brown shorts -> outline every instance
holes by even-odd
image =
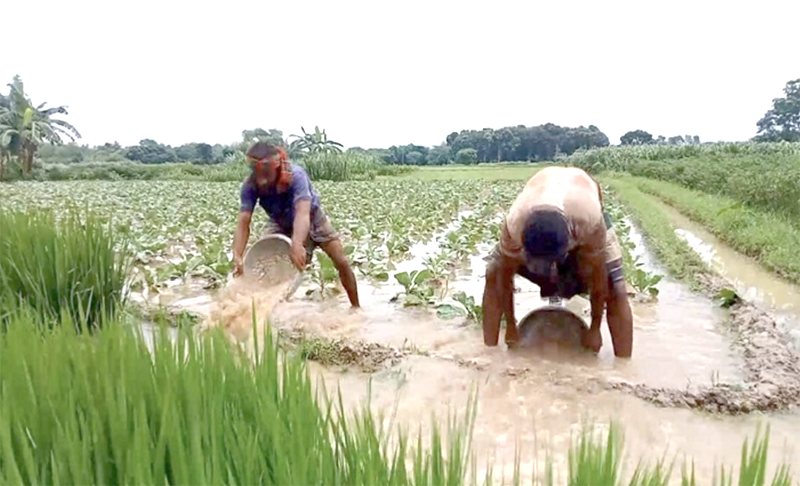
[[[624,280],[623,262],[622,249],[615,231],[613,227],[607,228],[607,233],[605,250],[606,256],[606,266],[609,280],[612,284]]]
[[[340,236],[321,207],[311,214],[311,223],[309,229],[309,234],[305,244],[306,248],[306,263],[310,264],[312,260],[314,250],[322,244],[338,239]],[[271,234],[283,234],[291,239],[291,233],[283,230],[280,226],[269,218],[262,233],[262,237]]]

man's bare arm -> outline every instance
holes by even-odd
[[[590,268],[592,273],[590,287],[591,317],[591,329],[599,331],[607,297],[607,272],[605,264],[603,251],[597,254],[587,256],[587,263]]]
[[[504,314],[508,323],[513,324],[513,279],[515,264],[512,260],[501,254],[497,254],[492,259],[486,269],[484,294],[482,303],[483,309],[483,319],[484,341],[487,346],[494,346],[498,345],[500,324]],[[515,337],[516,329],[511,333]],[[509,336],[507,331],[507,341]]]
[[[599,352],[602,342],[600,330],[603,316],[605,310],[608,290],[607,285],[607,275],[605,245],[606,231],[604,226],[597,226],[595,230],[589,235],[581,246],[578,254],[579,272],[584,282],[588,285],[590,293],[591,315],[590,328],[584,336],[584,346]]]
[[[252,212],[243,211],[239,213],[239,218],[232,245],[232,250],[235,267],[235,271],[240,271],[239,265],[241,264],[245,247],[249,238],[250,224]]]
[[[292,241],[304,245],[308,237],[310,226],[310,215],[311,201],[306,199],[298,201],[295,205],[293,227]]]

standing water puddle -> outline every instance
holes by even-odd
[[[778,322],[788,328],[799,344],[800,342],[800,287],[780,279],[761,267],[757,262],[735,251],[701,226],[666,204],[656,201],[677,228],[676,233],[680,236],[715,270],[736,286],[737,291],[743,298],[761,303],[775,311]]]
[[[754,435],[755,418],[710,417],[692,410],[656,407],[632,395],[602,388],[597,378],[619,378],[656,387],[682,388],[715,380],[734,384],[742,379],[741,362],[718,329],[726,314],[707,299],[689,291],[685,286],[666,277],[657,285],[660,291],[657,302],[632,302],[635,329],[633,357],[629,360],[615,359],[606,323],[602,328],[603,347],[597,357],[587,353],[560,357],[534,357],[522,350],[509,351],[502,345],[492,348],[484,346],[479,324],[462,319],[440,320],[434,311],[403,306],[389,301],[403,289],[393,278],[395,272],[423,269],[423,258],[438,250],[437,235],[426,244],[412,247],[414,258],[398,264],[389,281],[379,286],[359,281],[360,310],[352,311],[344,294],[318,302],[302,297],[309,288],[304,283],[287,303],[257,295],[255,300],[265,302],[276,328],[299,328],[329,338],[346,338],[397,347],[415,348],[429,355],[410,355],[395,365],[369,374],[354,369],[339,371],[311,362],[312,375],[320,376],[329,390],[340,388],[346,405],[356,405],[367,399],[368,382],[372,380],[371,408],[389,413],[397,400],[397,421],[411,430],[428,430],[433,413],[441,422],[450,408],[463,411],[473,385],[479,387],[478,405],[473,442],[480,466],[493,459],[498,463],[495,472],[511,473],[516,445],[522,449],[521,473],[528,478],[532,474],[534,449],[539,461],[544,461],[544,447],[550,447],[557,471],[564,469],[569,441],[585,415],[602,423],[613,417],[625,426],[627,452],[633,460],[657,460],[666,450],[694,457],[699,482],[709,480],[721,461],[733,465],[738,459],[743,438]],[[791,464],[800,464],[800,450],[791,447],[800,435],[800,417],[788,415],[772,417],[770,468],[786,456]],[[448,285],[451,290],[462,290],[481,304],[485,263],[482,257],[471,257],[470,266]],[[533,308],[545,305],[536,285],[516,276],[515,310],[518,321]],[[220,315],[241,322],[248,333],[250,295],[240,294],[238,299],[221,304]],[[642,244],[635,227],[631,234],[647,270],[664,274]],[[566,305],[588,320],[589,302],[576,296]]]

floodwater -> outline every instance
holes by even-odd
[[[372,409],[389,415],[396,406],[395,421],[411,431],[427,431],[434,417],[443,424],[450,410],[463,414],[472,388],[478,386],[478,405],[472,444],[479,468],[493,462],[495,477],[512,474],[516,448],[520,450],[522,476],[529,479],[538,467],[541,474],[547,449],[559,475],[565,475],[570,437],[577,433],[584,418],[602,426],[617,418],[624,427],[627,470],[622,476],[629,477],[638,460],[656,461],[666,453],[668,459],[677,458],[672,483],[679,481],[682,457],[694,458],[698,482],[708,483],[721,464],[737,467],[744,438],[753,438],[759,418],[755,414],[741,417],[715,416],[684,408],[658,407],[629,394],[600,387],[596,379],[617,379],[659,387],[679,388],[715,382],[737,383],[743,380],[742,362],[720,330],[727,313],[704,297],[689,291],[685,286],[666,277],[657,285],[660,294],[655,302],[632,302],[635,329],[633,356],[629,360],[615,358],[605,321],[602,329],[603,347],[598,355],[579,352],[555,356],[538,356],[524,350],[507,350],[503,344],[493,348],[484,347],[480,325],[462,318],[441,320],[434,311],[403,306],[390,300],[403,288],[393,280],[377,286],[359,280],[360,310],[350,309],[345,293],[318,303],[304,297],[313,284],[303,283],[290,300],[282,302],[260,291],[226,290],[223,297],[204,294],[178,298],[171,304],[220,318],[239,339],[250,332],[250,303],[260,303],[259,320],[269,315],[275,328],[301,328],[324,337],[342,338],[422,351],[405,357],[398,364],[368,374],[357,367],[341,370],[310,362],[311,375],[321,379],[328,390],[340,389],[346,405],[359,405],[369,397]],[[800,464],[800,415],[771,415],[770,471],[783,459],[794,465]],[[447,285],[451,290],[463,290],[481,304],[485,261],[478,256],[471,258],[469,267]],[[516,277],[515,309],[518,321],[530,310],[545,305],[534,284]],[[411,249],[414,259],[402,263],[396,271],[421,269],[425,253],[436,250],[435,240]],[[641,237],[634,231],[631,237],[647,270],[660,271],[657,264],[641,243]],[[566,306],[588,320],[589,302],[576,296]],[[729,269],[728,255],[717,250],[716,260]],[[778,284],[764,281],[763,287],[774,293]]]
[[[800,286],[777,277],[762,267],[754,260],[737,252],[701,226],[666,204],[659,203],[665,213],[676,227],[676,233],[686,241],[707,263],[735,286],[737,291],[743,298],[760,303],[774,312],[777,321],[788,328],[798,344],[800,341]]]

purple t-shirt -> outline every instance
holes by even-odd
[[[300,166],[293,164],[289,164],[294,178],[288,190],[282,194],[264,189],[259,192],[254,183],[248,179],[243,184],[241,190],[241,204],[240,211],[245,212],[252,212],[257,202],[264,209],[270,218],[282,228],[285,232],[290,233],[293,227],[294,213],[294,207],[297,202],[304,199],[311,199],[311,213],[312,219],[320,205],[318,196],[315,192],[306,171]]]

